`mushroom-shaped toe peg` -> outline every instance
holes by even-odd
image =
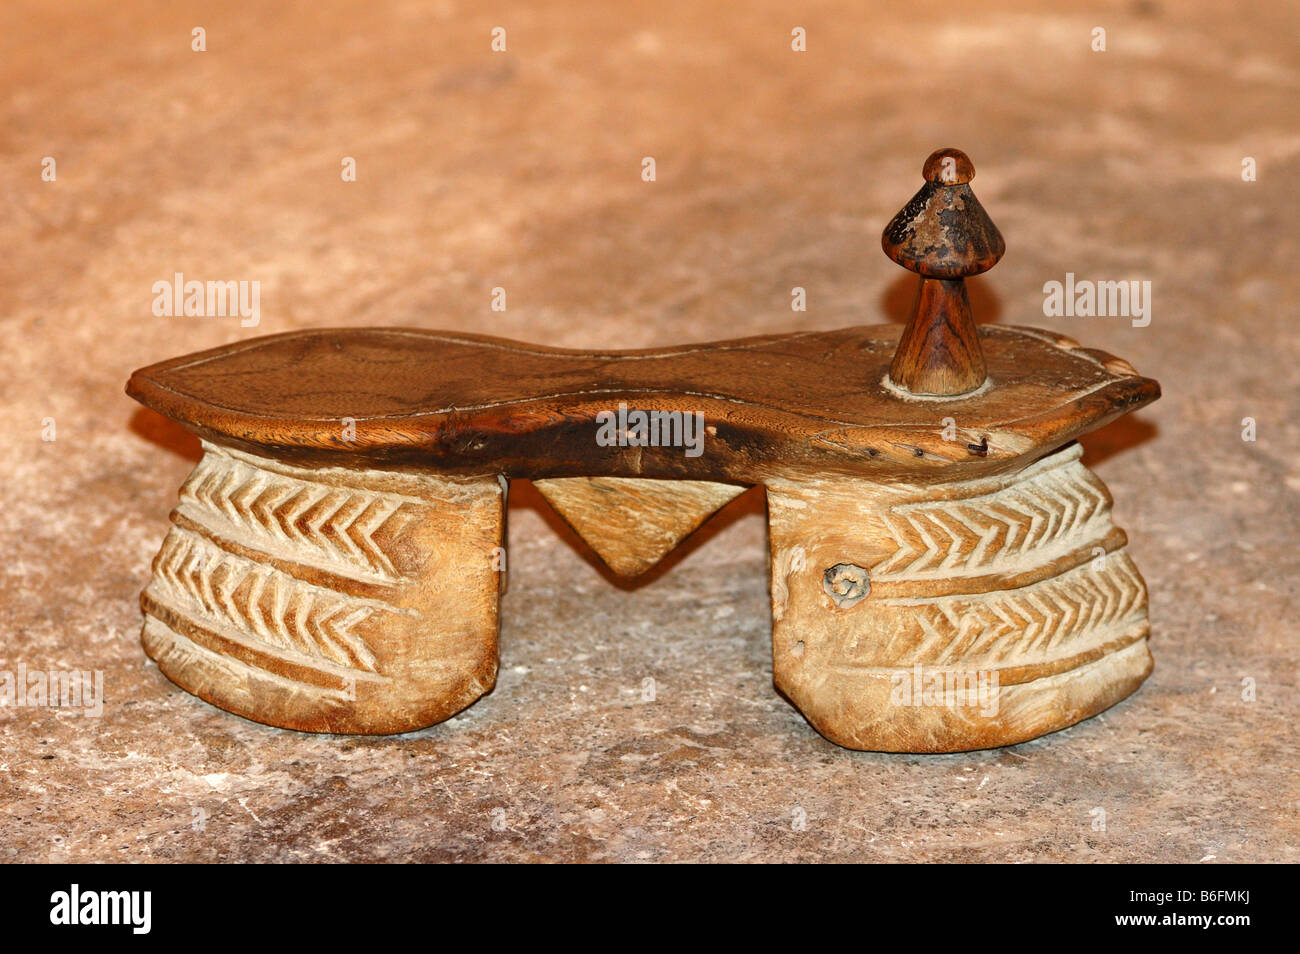
[[[985,364],[963,279],[989,270],[1004,254],[1005,241],[969,187],[976,170],[962,151],[946,147],[930,154],[923,167],[924,185],[886,227],[882,236],[882,249],[894,261],[921,276],[917,296],[888,374],[894,386],[918,395],[953,397],[971,392],[985,383]]]

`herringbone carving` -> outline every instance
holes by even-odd
[[[147,594],[202,625],[221,624],[277,649],[313,660],[353,669],[374,671],[375,657],[353,628],[378,612],[393,610],[384,604],[341,594],[294,578],[275,569],[226,552],[193,533],[174,526],[165,539],[155,564],[155,573]]]
[[[362,580],[393,582],[400,576],[382,547],[379,536],[396,532],[423,502],[396,494],[314,483],[260,468],[219,449],[210,447],[181,490],[178,511],[201,525],[229,535],[238,542],[262,551],[277,545],[292,547],[296,557]]]
[[[902,665],[975,666],[1020,665],[1079,653],[1108,643],[1127,633],[1137,639],[1146,616],[1146,592],[1143,580],[1127,554],[1122,551],[1099,557],[1059,576],[1025,587],[978,595],[942,597],[930,600],[883,600],[883,604],[906,605],[915,624],[900,631],[885,654]]]
[[[872,568],[872,579],[881,581],[945,579],[997,571],[1007,564],[1024,565],[1026,559],[1041,564],[1099,541],[1113,529],[1110,519],[1111,496],[1098,478],[1077,461],[1077,451],[1070,458],[1043,469],[1008,488],[963,499],[947,499],[897,505],[884,515],[884,522],[898,549]]]

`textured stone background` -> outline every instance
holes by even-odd
[[[916,4],[708,5],[690,2],[438,3],[134,4],[6,2],[0,10],[0,332],[3,350],[0,667],[104,669],[108,702],[101,720],[59,710],[0,709],[0,859],[105,860],[1297,860],[1296,593],[1300,429],[1296,188],[1300,7],[1183,2]],[[1161,402],[1085,441],[1150,585],[1156,672],[1139,694],[1085,724],[1015,748],[941,757],[851,753],[822,740],[771,687],[763,502],[750,492],[650,581],[632,589],[613,584],[526,485],[516,486],[510,514],[511,572],[497,690],[452,722],[401,738],[312,737],[266,728],[223,713],[175,689],[140,652],[138,597],[196,444],[122,395],[130,370],[165,357],[265,333],[322,325],[443,327],[575,347],[637,347],[902,319],[913,281],[879,252],[879,230],[919,185],[920,161],[940,144],[967,149],[980,171],[974,187],[1009,241],[1007,258],[972,290],[980,319],[1049,327],[1126,357],[1165,386]],[[1043,318],[1041,285],[1065,274],[1153,281],[1153,322]],[[195,279],[260,280],[262,323],[153,317],[151,285],[178,270]],[[507,27],[508,53],[489,52],[489,29]],[[790,312],[791,286],[808,288],[808,312]],[[507,287],[508,312],[489,311],[489,289]],[[359,182],[340,181],[341,157],[357,157]],[[808,29],[808,53],[789,50],[794,25]],[[643,155],[657,157],[658,182],[640,181]],[[208,52],[190,51],[191,27],[206,27]],[[1092,27],[1108,28],[1108,51],[1089,50]],[[57,182],[40,181],[41,157],[57,158]],[[1241,181],[1242,157],[1258,160],[1259,181]],[[1258,442],[1241,441],[1245,416],[1258,421]],[[56,418],[57,441],[41,441],[42,418]],[[1242,677],[1257,681],[1257,702],[1241,700]],[[659,685],[654,703],[640,702],[645,677]]]

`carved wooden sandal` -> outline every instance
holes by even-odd
[[[725,503],[755,483],[767,488],[775,684],[827,739],[858,750],[942,752],[1012,744],[1073,724],[1130,695],[1151,671],[1145,585],[1111,519],[1109,491],[1081,462],[1075,438],[1159,397],[1159,386],[1119,359],[1043,330],[973,324],[963,279],[995,265],[1004,242],[972,192],[970,161],[957,150],[940,150],[924,165],[925,185],[883,232],[885,253],[922,278],[908,325],[752,338],[657,351],[577,352],[472,335],[393,329],[328,329],[267,336],[166,361],[134,372],[127,393],[201,436],[205,454],[184,485],[142,601],[144,648],[172,681],[209,702],[262,723],[309,731],[397,733],[443,721],[490,690],[495,683],[505,497],[509,478],[528,478],[617,574],[645,572]]]

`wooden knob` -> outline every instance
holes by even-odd
[[[889,223],[882,236],[882,247],[890,258],[907,269],[927,277],[956,278],[979,274],[993,267],[1005,252],[1005,242],[969,186],[975,171],[970,159],[959,150],[949,148],[936,151],[924,162],[923,173],[927,181],[907,204]]]
[[[931,153],[922,168],[925,183],[882,233],[882,248],[892,260],[921,276],[917,297],[891,366],[890,379],[898,387],[920,395],[957,396],[979,388],[986,378],[985,364],[963,279],[989,270],[1005,253],[1005,241],[969,187],[976,171],[968,156],[958,149],[946,148]]]
[[[922,171],[925,181],[945,185],[968,184],[974,177],[974,168],[968,156],[960,150],[953,148],[945,148],[934,151],[926,160]]]

